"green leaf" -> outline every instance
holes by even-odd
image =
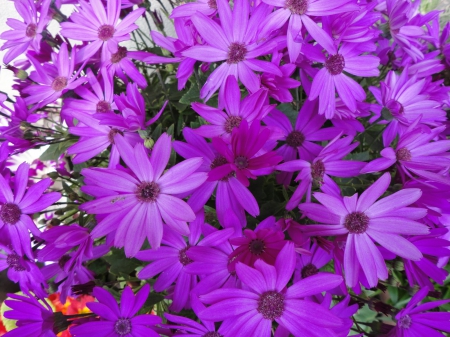
[[[298,111],[293,108],[292,104],[288,103],[284,103],[277,106],[277,109],[284,113],[289,119],[292,125],[295,125],[298,114]]]
[[[43,161],[56,160],[66,151],[68,147],[75,143],[75,141],[73,140],[68,140],[63,142],[55,144],[50,145],[44,153],[40,156],[40,160]]]
[[[139,310],[138,315],[140,315],[148,313],[153,309],[154,305],[164,300],[164,294],[160,293],[152,292],[147,299],[144,304],[142,308],[142,309]]]
[[[111,254],[103,257],[111,266],[109,272],[115,275],[127,275],[134,271],[137,267],[141,265],[141,264],[138,260],[133,258],[129,259],[125,256],[123,249],[112,248]]]
[[[365,161],[371,160],[370,159],[370,155],[368,151],[364,151],[366,152],[354,153],[352,153],[345,157],[346,160]]]
[[[189,104],[193,102],[199,102],[200,100],[200,92],[198,86],[194,84],[192,84],[188,91],[183,95],[179,101],[179,103],[185,104]]]

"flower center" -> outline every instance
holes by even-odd
[[[16,254],[13,253],[8,255],[6,261],[8,264],[10,268],[14,268],[15,271],[24,271],[27,269],[22,265],[21,260],[21,258]]]
[[[62,91],[67,85],[67,78],[63,76],[57,76],[53,81],[51,85],[52,89],[56,91]]]
[[[216,0],[209,0],[208,2],[208,6],[212,9],[217,9],[217,4]]]
[[[138,185],[136,192],[137,197],[140,201],[145,202],[155,202],[160,192],[160,189],[158,185],[154,182],[143,182]]]
[[[224,157],[220,155],[216,157],[215,158],[211,163],[210,168],[213,169],[220,166],[227,164],[228,162],[225,157]]]
[[[115,135],[118,134],[122,135],[123,137],[123,132],[115,128],[112,128],[109,133],[108,136],[108,140],[109,140],[111,144],[115,144],[114,139]]]
[[[412,321],[409,315],[404,315],[406,316],[401,317],[398,323],[399,326],[404,329],[409,329],[412,322]]]
[[[260,295],[258,303],[257,311],[262,314],[265,319],[273,320],[279,318],[283,314],[284,310],[284,296],[276,291],[267,291]]]
[[[37,25],[32,23],[28,25],[25,32],[27,37],[32,38],[36,36],[37,26]]]
[[[246,44],[235,42],[234,42],[230,44],[228,54],[228,58],[227,63],[229,64],[233,64],[238,63],[244,60],[247,53],[247,49],[245,45]]]
[[[397,149],[396,155],[396,159],[399,160],[406,161],[410,161],[412,157],[411,152],[406,148],[402,148],[398,150]]]
[[[68,261],[70,260],[70,256],[68,255],[63,255],[60,259],[58,263],[61,269],[64,269],[65,266]]]
[[[292,147],[296,148],[302,145],[305,140],[305,137],[301,132],[297,131],[293,131],[287,136],[286,141],[287,145]]]
[[[221,337],[223,336],[218,333],[219,332],[210,331],[203,335],[203,337]]]
[[[109,102],[103,101],[99,101],[97,104],[96,108],[96,112],[99,113],[105,113],[111,111],[111,106]]]
[[[125,318],[119,318],[116,322],[114,326],[114,332],[121,336],[129,334],[131,331],[131,323],[129,319]]]
[[[179,260],[182,265],[185,266],[193,262],[186,254],[190,247],[191,246],[188,246],[179,251]]]
[[[327,70],[328,70],[330,74],[335,75],[341,74],[345,66],[345,61],[343,56],[339,54],[335,54],[328,57],[325,63],[325,66]]]
[[[311,263],[308,264],[302,268],[301,273],[301,275],[303,279],[308,277],[311,276],[316,275],[319,271],[316,266]]]
[[[344,224],[344,225],[351,234],[360,234],[364,233],[367,229],[369,221],[369,218],[362,212],[354,212],[350,214],[349,214],[345,217]]]
[[[19,207],[15,204],[9,203],[3,204],[0,210],[0,217],[3,222],[6,223],[14,225],[15,224],[19,221],[21,215],[21,211]]]
[[[287,0],[286,3],[285,7],[289,9],[293,14],[301,15],[303,14],[307,11],[308,5],[308,0]]]
[[[103,41],[107,41],[111,38],[113,37],[115,30],[113,26],[111,25],[103,25],[98,28],[98,38],[102,40]]]
[[[323,177],[325,172],[325,168],[323,163],[320,159],[312,164],[311,165],[311,173],[313,181],[316,185],[321,186],[322,186],[323,182]]]
[[[260,255],[265,251],[265,242],[259,239],[255,239],[249,242],[249,249],[252,254],[255,255],[259,256]]]
[[[238,116],[231,116],[227,118],[227,119],[224,126],[227,133],[231,133],[233,129],[239,127],[241,123],[242,119],[242,117]]]
[[[240,156],[236,157],[234,162],[238,169],[244,169],[248,167],[248,159],[244,156]]]
[[[116,53],[112,54],[111,58],[111,62],[114,63],[118,63],[124,58],[127,56],[127,49],[128,48],[119,46],[118,49],[118,51]]]

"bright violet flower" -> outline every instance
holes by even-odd
[[[4,303],[13,310],[5,310],[4,317],[8,319],[16,320],[17,328],[13,329],[3,336],[10,337],[37,336],[54,337],[59,332],[55,325],[55,318],[52,307],[45,301],[38,301],[35,296],[26,291],[27,296],[23,296],[14,294],[8,294],[8,299]]]
[[[262,260],[268,264],[273,265],[279,253],[286,243],[284,233],[280,231],[276,231],[271,229],[264,229],[253,231],[249,229],[245,229],[242,237],[229,238],[229,242],[234,246],[237,246],[229,258],[230,260],[230,264],[229,268],[233,270],[235,269],[235,265],[240,262],[254,268],[254,263],[258,260]]]
[[[300,280],[320,273],[319,269],[325,266],[333,257],[332,253],[328,252],[324,249],[316,242],[312,243],[312,246],[309,242],[302,247],[309,250],[311,254],[305,254],[297,255],[296,271],[294,274],[294,283]]]
[[[53,64],[48,64],[42,65],[30,55],[29,59],[36,69],[31,73],[30,77],[34,82],[41,83],[37,85],[31,85],[23,89],[23,92],[29,95],[24,102],[28,105],[38,103],[33,110],[43,107],[59,98],[69,90],[74,89],[87,80],[84,78],[77,78],[81,68],[74,75],[76,52],[76,48],[72,49],[70,59],[68,54],[67,44],[63,43],[58,54],[52,52]]]
[[[0,39],[7,40],[1,47],[0,50],[4,50],[9,49],[3,57],[3,63],[7,64],[9,63],[19,56],[25,54],[30,47],[35,51],[39,53],[42,36],[41,34],[50,20],[48,13],[49,7],[51,0],[42,1],[40,10],[36,11],[36,3],[32,0],[16,0],[14,3],[17,13],[23,18],[24,22],[11,18],[7,19],[6,24],[13,29],[4,32],[0,34]],[[39,12],[39,19],[37,15]]]
[[[43,179],[33,185],[26,190],[28,183],[29,164],[24,162],[18,168],[15,173],[14,180],[14,194],[12,191],[8,182],[4,177],[0,175],[0,236],[8,238],[14,251],[20,256],[25,255],[31,260],[35,259],[31,251],[29,230],[35,236],[39,237],[41,233],[30,216],[35,213],[45,209],[61,198],[61,194],[57,192],[43,194],[48,188],[52,182],[50,178]]]
[[[269,33],[280,28],[289,20],[287,35],[287,45],[291,64],[296,61],[300,52],[302,44],[296,41],[299,36],[304,25],[311,36],[321,45],[326,48],[325,44],[328,43],[327,38],[327,33],[320,28],[309,16],[317,17],[358,10],[358,6],[354,4],[352,0],[336,0],[331,3],[326,0],[263,0],[263,2],[276,7],[281,7],[272,13],[261,23],[260,27],[259,38],[264,38]]]
[[[225,94],[225,82],[228,76],[232,75],[239,79],[251,93],[256,92],[260,87],[260,78],[252,71],[261,71],[283,76],[279,67],[269,62],[256,59],[257,57],[271,53],[277,46],[276,41],[269,41],[265,43],[258,43],[256,36],[256,28],[263,18],[269,14],[270,7],[265,5],[257,6],[249,19],[250,3],[246,0],[236,0],[232,12],[228,0],[217,0],[218,13],[221,19],[221,25],[199,12],[191,17],[192,22],[200,35],[208,44],[194,46],[182,52],[181,55],[205,62],[211,62],[226,61],[214,70],[201,90],[200,97],[206,101],[220,88],[219,97],[223,98]]]
[[[431,141],[445,130],[445,125],[425,132],[420,128],[413,129],[413,124],[410,129],[400,137],[395,150],[388,146],[380,152],[382,157],[374,160],[366,165],[361,171],[361,173],[366,173],[382,171],[396,164],[404,182],[407,178],[415,179],[413,175],[417,175],[423,179],[438,182],[446,185],[450,185],[450,179],[439,172],[445,172],[450,165],[450,159],[448,151],[450,148],[450,140],[443,140]]]
[[[332,119],[335,113],[336,105],[336,100],[335,96],[336,90],[343,103],[352,111],[356,111],[357,103],[365,99],[366,95],[361,85],[351,78],[343,73],[344,71],[356,76],[367,77],[379,76],[378,64],[379,66],[379,58],[371,55],[361,55],[363,51],[358,44],[350,43],[345,43],[338,49],[328,36],[329,41],[323,46],[328,53],[327,57],[320,55],[315,55],[313,59],[324,64],[324,67],[315,75],[312,85],[309,100],[313,100],[319,97],[319,114],[324,114],[327,119]]]
[[[174,8],[174,9],[169,17],[173,19],[178,18],[189,18],[198,12],[200,12],[207,16],[211,16],[217,13],[217,5],[216,0],[197,0],[197,1],[186,3]]]
[[[371,120],[373,122],[381,117],[384,109],[385,121],[379,122],[382,124],[390,124],[383,130],[383,143],[385,147],[389,146],[397,135],[405,132],[408,127],[416,121],[420,116],[420,123],[432,126],[440,126],[446,119],[446,115],[445,111],[441,109],[441,104],[434,100],[428,99],[428,97],[424,92],[426,89],[426,79],[417,80],[416,76],[410,77],[405,69],[399,76],[394,71],[390,71],[386,77],[385,81],[380,83],[380,89],[373,87],[369,88],[379,105],[371,105],[374,109],[375,115]]]
[[[262,121],[267,125],[281,129],[282,137],[277,140],[286,142],[275,151],[283,157],[284,162],[288,162],[299,158],[307,161],[311,161],[321,152],[323,147],[313,142],[329,140],[334,138],[339,134],[339,130],[333,127],[321,128],[325,122],[325,118],[317,113],[317,100],[313,101],[306,100],[299,112],[296,121],[294,128],[286,115],[275,109]],[[286,185],[290,183],[293,173],[281,172],[277,177],[277,182]]]
[[[416,221],[426,215],[426,209],[407,206],[418,200],[421,195],[420,189],[404,189],[380,200],[376,201],[387,189],[391,181],[390,175],[386,173],[359,196],[355,194],[351,197],[338,197],[323,193],[314,193],[314,197],[323,205],[305,203],[298,206],[304,215],[322,224],[304,226],[304,232],[310,235],[333,236],[347,234],[345,250],[344,267],[347,285],[352,288],[358,284],[360,270],[367,279],[369,287],[375,287],[379,279],[385,280],[388,276],[384,260],[374,241],[389,251],[401,257],[412,260],[420,260],[423,256],[417,247],[400,235],[424,235],[429,233],[428,227]]]
[[[111,0],[107,2],[107,8],[105,12],[105,7],[100,0],[91,0],[90,3],[84,1],[80,1],[80,6],[77,12],[71,14],[70,18],[73,22],[65,22],[61,23],[61,33],[64,37],[80,41],[90,41],[91,43],[84,47],[80,52],[80,61],[85,61],[95,54],[100,48],[102,49],[101,56],[102,61],[109,59],[111,54],[117,53],[118,49],[118,43],[130,39],[129,33],[139,27],[134,23],[145,11],[144,7],[137,9],[130,13],[119,23],[118,22],[121,9],[121,0]]]
[[[70,333],[75,337],[90,337],[95,332],[98,336],[119,337],[127,336],[144,337],[157,337],[160,335],[151,328],[162,322],[159,316],[148,314],[135,316],[142,307],[147,299],[150,292],[150,285],[146,284],[134,295],[131,288],[127,286],[122,292],[120,308],[112,294],[100,287],[94,287],[93,294],[99,302],[90,302],[86,304],[89,309],[100,317],[99,321],[84,323],[70,328]]]
[[[429,311],[450,302],[450,300],[443,300],[419,304],[433,288],[424,287],[415,294],[410,300],[404,309],[399,312],[396,316],[397,324],[395,328],[387,335],[390,337],[428,336],[445,336],[440,332],[450,332],[450,312],[443,312]]]
[[[268,99],[266,90],[261,89],[252,94],[248,95],[244,99],[240,100],[241,93],[235,76],[228,76],[225,85],[225,90],[226,94],[224,98],[224,104],[226,113],[220,110],[201,103],[193,103],[191,108],[195,111],[209,123],[209,125],[203,125],[193,131],[206,138],[223,137],[226,141],[230,141],[232,130],[240,126],[242,120],[246,120],[249,125],[254,121],[260,122],[275,106],[266,104]]]
[[[246,289],[218,289],[206,295],[199,296],[201,301],[211,305],[199,314],[200,319],[211,321],[224,321],[218,331],[221,335],[230,336],[270,336],[273,320],[287,329],[295,336],[323,336],[330,335],[330,328],[339,327],[343,322],[328,310],[318,304],[304,300],[304,298],[333,288],[342,282],[342,277],[335,275],[316,275],[301,281],[286,289],[284,289],[291,278],[295,265],[295,252],[293,243],[287,243],[278,256],[274,266],[269,265],[261,260],[255,261],[255,269],[238,262],[236,268],[236,274],[247,287]]]
[[[163,221],[176,232],[183,235],[189,235],[189,229],[186,222],[195,221],[195,214],[186,203],[175,195],[189,192],[200,186],[208,178],[204,172],[193,173],[200,167],[203,158],[192,158],[178,164],[169,169],[166,173],[162,174],[169,160],[171,149],[171,141],[170,136],[164,133],[160,137],[155,144],[150,159],[143,146],[140,142],[133,149],[122,136],[115,136],[115,143],[123,160],[134,175],[123,170],[99,168],[83,169],[81,174],[85,176],[85,185],[81,189],[86,193],[96,196],[96,200],[86,202],[79,208],[93,214],[108,214],[96,225],[91,234],[93,238],[102,237],[110,233],[115,232],[114,246],[119,247],[125,247],[125,255],[130,256],[135,256],[142,246],[146,237],[153,249],[159,248],[163,234]],[[111,181],[116,182],[112,186]]]
[[[337,138],[329,143],[311,162],[300,159],[287,162],[277,165],[276,170],[291,172],[300,171],[295,180],[300,182],[297,188],[285,208],[292,211],[301,201],[306,192],[306,201],[310,203],[313,185],[321,188],[325,185],[330,183],[331,179],[328,175],[339,177],[353,177],[358,175],[365,163],[360,161],[346,160],[341,160],[358,146],[358,142],[352,143],[353,137],[348,136],[341,139]]]

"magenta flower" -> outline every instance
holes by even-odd
[[[261,23],[260,27],[259,38],[264,38],[269,33],[280,28],[289,20],[287,35],[287,45],[291,64],[296,61],[300,52],[302,44],[296,41],[301,32],[303,25],[314,39],[321,45],[326,48],[327,40],[327,33],[320,28],[309,16],[315,17],[326,16],[339,13],[358,10],[360,8],[349,0],[336,0],[331,3],[326,0],[263,0],[263,2],[276,7],[281,7],[272,13]]]
[[[288,162],[299,158],[307,161],[311,161],[324,149],[314,141],[323,141],[332,139],[339,134],[339,130],[333,127],[321,128],[325,122],[325,118],[317,113],[317,100],[313,101],[306,100],[299,112],[296,121],[294,128],[287,116],[275,109],[263,120],[266,125],[279,128],[283,136],[278,140],[286,142],[275,151],[283,157],[284,162]],[[290,183],[293,174],[282,172],[277,177],[277,182],[286,185]]]
[[[42,1],[40,10],[36,11],[36,5],[33,0],[16,0],[14,3],[17,13],[23,18],[24,22],[11,18],[7,19],[6,24],[13,29],[0,33],[0,39],[7,40],[1,47],[0,50],[10,49],[3,55],[3,63],[8,64],[20,55],[25,54],[30,47],[35,51],[39,53],[42,36],[41,34],[50,20],[48,13],[49,7],[51,0]],[[37,15],[39,12],[39,19]]]
[[[220,110],[201,103],[193,103],[192,108],[210,124],[203,125],[193,131],[206,138],[223,137],[226,141],[230,141],[232,130],[240,126],[242,120],[246,120],[249,125],[254,121],[260,122],[275,106],[266,104],[268,99],[266,90],[261,89],[252,94],[248,95],[244,99],[240,100],[241,93],[235,76],[228,76],[225,85],[225,89],[224,104],[226,113]]]
[[[163,221],[176,232],[183,235],[189,235],[189,229],[186,223],[195,220],[195,215],[191,208],[175,195],[192,191],[203,183],[207,177],[205,173],[201,172],[194,173],[202,163],[202,158],[195,158],[189,159],[170,168],[166,173],[162,174],[169,160],[171,149],[171,140],[169,135],[163,133],[155,144],[150,159],[143,146],[140,142],[133,149],[122,136],[115,136],[115,142],[121,156],[134,175],[118,169],[95,168],[82,170],[86,185],[81,188],[86,193],[96,196],[96,200],[86,202],[79,208],[93,214],[107,214],[92,231],[92,238],[102,237],[110,233],[115,232],[114,246],[119,247],[125,247],[125,255],[134,256],[140,249],[146,237],[154,250],[159,247],[163,234]],[[111,186],[111,180],[116,183]]]
[[[415,221],[424,217],[426,213],[425,209],[408,206],[418,200],[421,195],[420,189],[403,189],[383,199],[376,201],[388,188],[392,177],[387,172],[358,197],[357,193],[350,197],[338,197],[323,193],[314,193],[314,197],[323,205],[309,203],[301,204],[299,208],[305,216],[322,224],[304,226],[304,231],[310,235],[334,236],[347,234],[345,250],[344,267],[347,285],[352,288],[358,284],[360,270],[367,279],[369,287],[375,287],[379,279],[385,280],[388,276],[384,260],[374,241],[389,251],[401,257],[412,260],[418,260],[422,258],[422,254],[417,247],[400,235],[424,235],[429,233],[428,226]]]
[[[30,238],[29,231],[35,236],[39,237],[41,233],[30,216],[35,213],[45,209],[61,198],[61,194],[57,192],[43,194],[48,188],[52,182],[50,178],[43,179],[30,187],[26,190],[28,183],[29,164],[24,162],[18,168],[15,173],[14,180],[14,194],[12,191],[8,182],[4,177],[0,175],[0,235],[8,239],[14,251],[19,255],[25,255],[33,261],[34,257],[30,247]]]
[[[14,294],[8,294],[9,299],[5,300],[5,304],[13,310],[5,310],[4,317],[11,320],[16,320],[17,327],[4,335],[7,337],[38,336],[55,337],[58,332],[55,328],[55,317],[52,309],[46,301],[39,302],[33,295],[26,291],[27,296],[23,296]]]
[[[297,255],[296,271],[294,274],[294,282],[298,281],[317,274],[320,273],[319,269],[325,266],[333,257],[332,253],[320,247],[318,243],[314,242],[312,245],[308,243],[302,247],[310,250],[310,254],[305,254]]]
[[[74,75],[76,52],[76,48],[72,49],[70,59],[68,53],[67,44],[63,42],[58,54],[53,54],[55,60],[54,64],[46,64],[43,66],[35,59],[31,56],[28,57],[34,66],[36,71],[31,73],[30,78],[35,82],[41,84],[31,85],[23,89],[24,94],[25,93],[30,95],[24,99],[27,105],[38,103],[33,110],[40,108],[56,100],[69,90],[74,89],[87,80],[84,78],[77,78],[81,70],[81,67]]]
[[[80,52],[80,61],[85,61],[95,54],[101,47],[102,51],[101,61],[109,59],[111,54],[117,53],[118,49],[118,43],[130,39],[129,33],[139,27],[134,23],[145,11],[144,7],[137,9],[130,13],[119,23],[118,22],[121,8],[121,4],[120,0],[111,0],[107,2],[107,7],[106,12],[101,0],[91,0],[90,3],[81,0],[78,12],[72,13],[70,17],[73,22],[65,22],[61,23],[61,34],[67,38],[82,41],[90,41],[91,43],[84,47]]]
[[[357,107],[357,102],[361,102],[365,99],[366,95],[361,85],[351,78],[343,73],[345,71],[353,75],[365,77],[375,76],[379,75],[378,64],[379,66],[379,58],[371,55],[359,55],[363,52],[358,48],[358,44],[348,43],[344,43],[339,49],[332,43],[331,39],[327,36],[330,41],[323,46],[328,53],[327,57],[321,55],[314,58],[325,65],[315,76],[312,85],[309,100],[313,100],[319,97],[319,114],[324,114],[328,120],[334,117],[336,106],[336,100],[335,96],[336,90],[343,102],[351,111],[355,111]]]
[[[205,62],[211,62],[226,61],[214,70],[201,90],[200,97],[206,101],[220,88],[219,97],[225,97],[224,84],[228,76],[232,75],[239,79],[250,92],[256,92],[260,87],[260,78],[252,71],[262,71],[282,76],[280,69],[272,63],[256,59],[257,57],[271,53],[276,46],[276,41],[269,41],[265,43],[258,43],[256,36],[256,28],[258,24],[268,13],[269,7],[265,5],[259,5],[253,12],[249,20],[250,3],[246,0],[236,0],[232,12],[227,0],[217,0],[218,13],[221,19],[221,25],[199,12],[190,17],[200,35],[209,44],[194,46],[182,52],[181,55]]]
[[[304,297],[320,293],[333,288],[342,282],[342,277],[334,275],[316,275],[301,281],[286,289],[285,288],[293,273],[295,264],[295,251],[292,243],[287,243],[276,259],[275,266],[271,266],[259,259],[255,264],[255,269],[240,263],[236,266],[236,274],[248,288],[244,289],[218,289],[206,295],[199,296],[201,301],[211,305],[199,314],[200,319],[212,321],[224,321],[218,331],[221,335],[230,336],[270,336],[273,320],[287,329],[295,336],[308,336],[313,333],[318,336],[325,336],[329,334],[328,328],[339,327],[343,322],[328,310],[318,304],[304,300]]]
[[[356,142],[352,144],[353,138],[348,136],[341,139],[337,138],[329,143],[311,162],[300,159],[287,162],[277,165],[276,169],[282,171],[291,172],[300,171],[295,181],[301,181],[291,198],[287,204],[286,209],[291,210],[295,208],[301,201],[306,193],[306,201],[310,202],[311,198],[311,194],[313,186],[323,187],[323,185],[329,184],[332,179],[328,176],[345,177],[353,177],[358,175],[365,162],[341,160],[360,144]]]
[[[182,4],[182,5],[175,8],[169,17],[173,19],[178,18],[189,18],[198,12],[200,12],[207,16],[211,16],[217,13],[217,5],[216,0],[198,0],[196,1]]]
[[[404,309],[399,312],[395,317],[397,321],[396,327],[387,335],[390,337],[428,336],[445,336],[440,332],[450,332],[450,312],[441,312],[429,311],[450,302],[450,300],[442,300],[420,304],[419,304],[427,295],[430,290],[428,287],[424,287],[415,294],[410,300]]]
[[[94,287],[93,294],[99,302],[91,302],[87,303],[87,307],[94,313],[100,317],[99,321],[84,323],[70,328],[70,333],[75,337],[90,337],[95,332],[98,336],[119,337],[127,336],[144,337],[157,337],[160,335],[153,330],[154,326],[161,323],[161,317],[149,314],[141,315],[136,315],[147,299],[150,292],[150,286],[146,284],[134,295],[131,288],[127,286],[122,292],[120,308],[112,294],[100,287]]]

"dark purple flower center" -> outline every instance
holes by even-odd
[[[303,279],[308,277],[311,276],[316,275],[319,271],[316,266],[311,263],[308,264],[302,268],[301,273],[301,275]]]
[[[287,0],[286,3],[285,7],[289,9],[293,14],[301,15],[303,14],[307,11],[308,5],[308,0]]]
[[[265,244],[263,240],[259,239],[255,239],[249,242],[249,249],[252,254],[255,255],[259,256],[260,255],[265,251]]]
[[[59,265],[61,269],[65,269],[64,268],[66,264],[70,259],[70,256],[68,255],[63,255],[58,262]]]
[[[119,134],[123,136],[123,132],[115,128],[112,128],[109,133],[108,136],[108,140],[109,140],[111,144],[115,144],[114,138],[116,134]]]
[[[325,63],[325,66],[327,70],[328,70],[330,74],[335,75],[341,74],[345,66],[345,61],[343,56],[339,54],[334,54],[336,55],[330,55],[327,59]]]
[[[364,233],[367,229],[369,222],[369,218],[362,212],[354,212],[350,214],[349,214],[345,217],[344,224],[345,228],[352,234],[360,234]]]
[[[14,253],[7,255],[6,263],[7,262],[9,266],[9,267],[14,269],[16,271],[24,271],[27,269],[22,265],[21,261],[21,257]]]
[[[209,0],[208,2],[208,6],[212,9],[217,9],[217,4],[216,0]]]
[[[286,141],[287,145],[292,147],[296,148],[302,145],[305,140],[305,137],[301,132],[297,131],[293,131],[287,136]]]
[[[226,158],[220,155],[216,157],[215,158],[211,163],[210,168],[213,169],[220,166],[227,164],[228,162]]]
[[[114,331],[119,335],[126,335],[130,333],[131,331],[131,323],[129,319],[127,318],[119,318],[116,322],[114,326]]]
[[[107,41],[113,37],[115,30],[115,28],[111,25],[103,25],[98,28],[98,37],[103,41]]]
[[[247,53],[247,49],[245,44],[236,42],[232,42],[229,47],[227,63],[229,64],[233,64],[238,63],[244,60]]]
[[[140,201],[145,202],[155,202],[160,192],[160,189],[158,185],[154,182],[143,182],[138,185],[136,192],[137,197]]]
[[[412,157],[411,152],[406,148],[402,148],[398,150],[397,149],[396,156],[397,160],[408,161],[410,161]]]
[[[241,123],[242,119],[242,117],[238,116],[229,116],[225,122],[224,126],[225,130],[227,133],[231,133],[233,129],[239,127]]]
[[[325,168],[324,163],[320,160],[317,161],[311,164],[311,175],[314,183],[319,186],[322,186],[323,182],[323,178],[325,173]]]
[[[185,266],[193,262],[187,255],[187,251],[189,250],[190,246],[188,246],[179,251],[179,260],[182,265]]]
[[[118,49],[118,51],[116,53],[112,54],[111,58],[111,62],[114,63],[118,63],[124,58],[127,56],[127,49],[128,48],[119,46]]]
[[[68,82],[67,77],[61,76],[57,76],[53,81],[51,85],[52,89],[56,91],[61,91],[66,87]]]
[[[240,169],[244,169],[248,167],[248,159],[244,156],[237,156],[234,162],[237,168]]]
[[[395,100],[390,100],[386,103],[386,107],[392,115],[393,116],[397,117],[403,115],[404,111],[404,108],[402,104]]]
[[[15,204],[10,203],[6,203],[1,206],[0,212],[0,216],[1,220],[5,223],[14,225],[15,224],[19,221],[21,215],[21,211],[19,207]]]
[[[257,311],[262,314],[265,319],[273,320],[279,318],[283,314],[284,310],[284,296],[276,291],[267,291],[260,295],[258,303]]]
[[[412,321],[409,315],[404,315],[406,316],[401,317],[399,321],[398,320],[398,324],[401,328],[405,329],[409,329],[411,325]]]
[[[32,38],[36,36],[37,26],[37,25],[32,23],[27,26],[26,31],[25,33],[27,37]]]
[[[102,100],[103,101],[99,101],[96,106],[96,112],[99,113],[103,113],[111,111],[111,106],[109,102]]]

